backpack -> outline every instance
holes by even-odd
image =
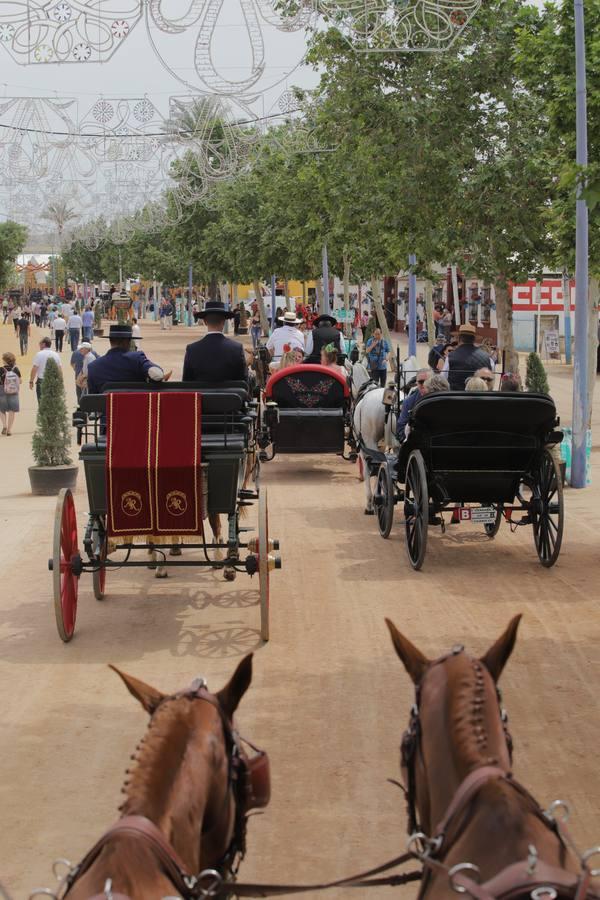
[[[3,388],[5,394],[10,395],[19,394],[20,380],[18,374],[13,370],[6,369],[5,372]]]

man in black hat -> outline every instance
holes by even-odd
[[[464,391],[467,380],[478,370],[484,368],[493,370],[493,362],[488,354],[475,344],[476,328],[468,322],[459,326],[458,347],[446,357],[442,373],[447,379],[450,385],[450,389],[454,391]]]
[[[224,336],[223,332],[226,319],[233,318],[233,313],[225,309],[223,303],[208,301],[200,316],[205,321],[208,333],[205,337],[187,346],[184,360],[182,381],[217,383],[228,381],[247,380],[248,374],[245,356],[242,344]]]
[[[304,363],[321,364],[321,350],[329,344],[333,344],[339,353],[342,352],[340,331],[336,327],[337,321],[332,315],[321,315],[313,322],[313,330],[308,333],[306,340],[306,347]]]
[[[131,351],[132,333],[131,325],[111,325],[109,334],[110,348],[106,354],[89,364],[87,373],[88,381],[88,393],[93,394],[101,393],[104,385],[116,382],[139,382],[168,380],[172,372],[165,373],[161,367],[150,361],[142,351]],[[135,340],[142,340],[138,336]]]

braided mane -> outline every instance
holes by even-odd
[[[487,693],[483,665],[480,661],[464,656],[465,664],[461,667],[461,671],[455,675],[455,681],[450,692],[451,699],[450,710],[450,722],[454,739],[453,744],[456,761],[472,769],[482,765],[498,765],[497,758],[489,756],[488,737],[486,725],[486,713],[488,709],[486,697]]]

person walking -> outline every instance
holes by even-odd
[[[380,384],[381,387],[385,387],[387,376],[387,358],[391,350],[389,343],[383,336],[380,328],[376,328],[366,344],[366,350],[370,374],[372,379]]]
[[[252,308],[251,329],[251,335],[253,348],[255,351],[262,333],[262,328],[258,305],[254,303]]]
[[[3,297],[2,304],[2,308],[3,324],[6,324],[7,322],[9,311],[9,304],[7,299]]]
[[[19,341],[21,357],[22,356],[26,355],[28,348],[28,342],[31,331],[30,323],[30,319],[27,314],[23,313],[17,321],[17,330]]]
[[[72,353],[76,351],[80,341],[83,322],[81,315],[74,313],[69,317],[68,324],[69,339]]]
[[[3,365],[0,369],[0,421],[2,425],[2,435],[11,436],[15,415],[19,410],[19,394],[21,382],[21,373],[16,364],[16,359],[13,353],[7,352],[2,355]]]
[[[60,357],[58,353],[51,349],[52,345],[52,341],[50,337],[45,337],[40,341],[38,353],[34,357],[30,375],[29,386],[31,390],[35,387],[38,401],[40,400],[45,369],[48,359],[53,359],[62,370],[62,365]]]
[[[84,342],[91,342],[93,337],[94,317],[94,312],[88,305],[81,314],[82,326],[82,338]]]
[[[70,364],[75,374],[76,394],[78,406],[82,395],[87,387],[87,368],[86,361],[89,356],[89,361],[98,358],[98,354],[92,349],[92,345],[88,342],[83,341],[71,356]]]
[[[18,327],[17,323],[22,313],[21,305],[17,304],[13,308],[11,317],[15,332],[15,334],[18,338]]]
[[[161,305],[159,314],[162,330],[170,330],[172,325],[173,307],[169,299],[164,299]]]
[[[52,325],[52,329],[54,336],[56,353],[62,353],[64,336],[67,326],[65,319],[59,313],[53,320]]]

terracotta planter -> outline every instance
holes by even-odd
[[[32,466],[28,469],[31,487],[33,495],[42,496],[56,496],[62,488],[66,488],[75,489],[79,469],[78,465],[63,466],[48,467],[42,466]]]

